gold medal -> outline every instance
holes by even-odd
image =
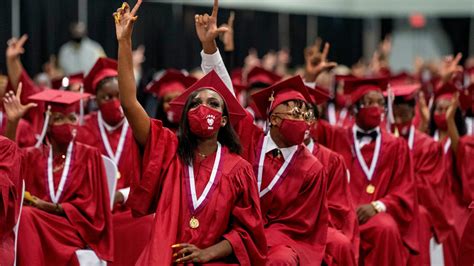
[[[197,229],[199,226],[199,220],[193,216],[190,220],[189,222],[189,226],[193,229]]]
[[[375,186],[371,184],[369,184],[366,188],[366,192],[369,194],[373,194],[375,191]]]

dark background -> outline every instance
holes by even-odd
[[[198,13],[211,12],[211,8],[152,3],[144,3],[138,13],[139,19],[135,26],[134,37],[134,45],[144,44],[146,48],[144,69],[179,68],[192,69],[200,65],[200,45],[195,34],[194,25],[194,15]],[[21,32],[30,35],[26,47],[26,52],[21,59],[30,74],[35,74],[41,71],[42,64],[48,60],[49,55],[58,53],[59,47],[69,39],[69,24],[77,19],[77,0],[19,0],[21,7]],[[278,20],[278,13],[265,12],[249,10],[236,10],[235,32],[237,64],[241,65],[251,46],[257,48],[260,57],[270,50],[277,50],[284,47],[279,47]],[[332,44],[330,58],[342,64],[351,65],[362,57],[363,43],[363,19],[339,17],[317,16],[318,35]],[[118,0],[94,0],[88,2],[88,23],[89,37],[101,44],[109,57],[116,58],[117,46],[112,13],[122,4]],[[302,52],[308,41],[306,37],[306,24],[308,15],[290,15],[290,38],[288,42],[291,48],[292,66],[300,65],[304,62]],[[451,41],[456,52],[462,52],[467,55],[470,18],[442,18],[441,22]],[[4,51],[7,41],[11,36],[11,0],[1,0],[0,5],[0,48],[3,49],[0,58],[0,72],[6,73]],[[388,18],[381,18],[381,37],[392,31],[392,20]],[[219,13],[219,23],[226,22],[230,11],[222,8]]]

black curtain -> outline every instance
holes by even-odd
[[[211,12],[211,8],[207,7],[153,3],[145,2],[139,12],[139,17],[133,36],[134,48],[141,44],[146,46],[144,69],[146,73],[169,67],[192,70],[200,65],[200,53],[201,48],[194,29],[194,14],[199,13]],[[43,64],[48,60],[49,56],[58,52],[60,46],[69,39],[69,24],[77,20],[77,0],[19,0],[21,4],[21,32],[31,36],[26,45],[26,54],[22,56],[25,67],[32,75],[40,72]],[[241,66],[250,48],[256,48],[261,57],[270,50],[277,50],[286,47],[279,47],[278,13],[240,9],[236,10],[235,31],[236,50],[235,54],[236,64]],[[342,64],[351,65],[362,57],[362,45],[363,19],[357,18],[317,16],[318,35],[324,40],[331,43],[330,59]],[[116,58],[117,45],[112,14],[122,3],[118,0],[88,0],[88,29],[90,38],[99,42],[109,57]],[[307,15],[290,15],[289,36],[290,53],[293,67],[304,64],[303,50],[307,42]],[[443,24],[456,50],[467,53],[469,19],[443,19]],[[1,14],[0,19],[0,49],[4,49],[11,34],[11,0],[0,1]],[[231,10],[222,8],[219,13],[218,23],[225,23]],[[384,19],[382,31],[383,35],[391,31],[390,19]],[[3,51],[0,60],[0,71],[5,72],[5,60]]]

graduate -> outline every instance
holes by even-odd
[[[162,121],[150,119],[137,100],[133,69],[131,42],[132,30],[141,1],[138,1],[132,11],[126,3],[114,13],[119,50],[118,73],[121,105],[130,124],[136,141],[143,149],[141,178],[133,184],[127,204],[137,216],[155,213],[153,229],[146,247],[135,265],[170,265],[174,263],[237,263],[241,265],[264,265],[266,257],[266,245],[257,187],[253,173],[252,166],[239,156],[240,145],[232,126],[245,116],[245,112],[228,90],[215,72],[208,74],[188,89],[171,103],[181,122],[177,135],[163,126]]]
[[[382,91],[387,89],[388,80],[381,78],[354,78],[345,81],[345,93],[351,96],[356,120],[356,124],[349,129],[335,128],[326,134],[324,141],[330,149],[342,155],[350,172],[351,179],[350,184],[352,198],[356,206],[361,241],[359,262],[368,265],[406,265],[410,253],[417,253],[418,249],[417,224],[413,222],[416,212],[416,196],[411,157],[405,140],[394,137],[380,126],[385,103]]]
[[[15,257],[15,237],[13,229],[17,223],[21,201],[22,185],[22,180],[20,174],[20,170],[21,154],[16,144],[12,141],[0,135],[0,220],[0,260],[3,265],[13,265]]]
[[[393,105],[395,123],[390,127],[393,134],[403,138],[407,141],[410,152],[412,156],[417,194],[419,205],[419,231],[420,255],[409,259],[412,265],[430,265],[430,241],[436,241],[437,244],[442,243],[446,240],[452,229],[453,223],[447,202],[447,197],[450,192],[448,178],[444,169],[444,153],[441,145],[424,133],[416,129],[414,121],[417,96],[421,85],[416,83],[409,84],[398,84],[391,86],[395,99]]]
[[[117,77],[117,61],[107,58],[99,58],[84,80],[84,87],[85,91],[94,95],[99,109],[97,112],[93,112],[85,117],[83,126],[78,129],[77,141],[98,148],[102,154],[112,159],[118,167],[119,173],[114,201],[113,225],[114,235],[115,259],[111,265],[127,265],[134,264],[143,250],[150,233],[153,217],[149,216],[138,219],[132,217],[130,209],[124,205],[128,197],[132,181],[140,175],[140,159],[138,147],[134,141],[132,132],[120,106],[119,93]]]
[[[96,149],[79,143],[74,140],[75,132],[78,122],[78,103],[81,98],[87,98],[89,94],[80,94],[71,92],[52,90],[46,90],[38,94],[33,95],[29,100],[43,102],[47,107],[47,112],[45,118],[45,128],[46,136],[45,143],[38,147],[33,147],[22,150],[21,167],[21,174],[26,184],[25,200],[29,206],[23,206],[18,235],[18,265],[78,265],[75,250],[91,248],[101,260],[113,261],[112,218],[111,214],[107,180],[100,152]],[[5,105],[11,120],[17,121],[35,104],[22,105],[19,100],[21,96],[21,89],[16,94],[10,93],[6,96]]]
[[[176,119],[177,115],[171,109],[170,102],[175,99],[185,91],[185,90],[198,80],[190,76],[186,76],[183,72],[173,69],[168,69],[159,79],[148,84],[146,88],[146,91],[153,94],[158,101],[157,108],[154,117],[162,121],[164,126],[176,132],[179,126],[179,121]]]
[[[472,199],[469,188],[469,177],[458,174],[460,170],[457,166],[457,152],[460,146],[460,138],[465,135],[466,131],[465,122],[459,107],[459,95],[457,87],[451,82],[447,82],[439,85],[437,91],[435,91],[435,99],[430,114],[431,119],[429,125],[429,131],[434,140],[439,142],[443,148],[445,166],[444,170],[447,175],[449,191],[446,201],[448,205],[446,209],[450,211],[454,228],[446,240],[443,244],[444,257],[446,265],[455,265],[458,255],[459,245],[463,231],[469,215],[468,207]]]
[[[316,265],[322,262],[327,235],[328,217],[326,198],[327,175],[320,162],[302,145],[305,133],[308,128],[307,121],[303,118],[307,117],[307,102],[312,101],[302,80],[299,76],[288,79],[277,83],[252,95],[253,100],[260,114],[264,115],[264,119],[271,123],[268,135],[254,124],[250,114],[239,123],[237,131],[243,146],[243,157],[252,164],[259,190],[262,213],[268,247],[268,265]],[[203,47],[202,56],[202,68],[205,73],[216,71],[233,94],[231,79],[223,63],[215,42],[218,33],[226,28],[217,28],[216,21],[217,17],[218,1],[214,1],[214,9],[213,16],[199,15],[195,17],[197,33]]]
[[[314,89],[308,88],[312,101],[310,108],[311,115],[310,126],[310,134],[305,135],[305,145],[313,154],[325,167],[328,174],[328,187],[327,198],[329,214],[329,224],[326,248],[324,262],[328,265],[357,265],[357,261],[359,248],[359,240],[358,223],[357,218],[350,193],[349,182],[350,177],[346,166],[343,157],[321,145],[313,138],[317,129],[320,119],[321,110],[320,106],[328,101],[330,97],[326,89],[316,86]]]

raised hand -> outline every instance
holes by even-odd
[[[4,107],[7,118],[9,122],[17,122],[25,115],[28,110],[37,106],[38,105],[34,103],[30,103],[26,105],[22,105],[20,101],[20,99],[22,91],[22,83],[20,82],[18,86],[17,92],[16,94],[12,91],[7,92],[4,97]]]
[[[235,50],[234,37],[234,31],[233,27],[235,18],[235,13],[233,10],[230,14],[229,18],[227,23],[223,24],[222,24],[220,28],[227,28],[227,30],[220,34],[220,38],[224,45],[224,50],[227,51],[233,51]]]
[[[215,46],[215,39],[221,34],[225,33],[229,29],[223,26],[217,27],[218,4],[218,0],[214,0],[214,4],[212,14],[209,16],[207,13],[202,15],[195,14],[195,24],[196,30],[198,37],[202,44],[205,52],[209,54],[210,53],[214,53],[217,48]]]
[[[331,62],[326,59],[329,53],[330,45],[329,43],[325,43],[322,53],[320,49],[321,40],[319,39],[315,41],[315,44],[305,49],[305,59],[306,63],[305,68],[305,82],[315,82],[318,75],[324,71],[329,70],[337,66],[337,62]]]
[[[446,57],[441,65],[439,71],[443,82],[445,83],[449,82],[453,78],[455,74],[462,72],[463,70],[462,66],[459,65],[459,63],[462,58],[462,54],[458,53],[454,58],[451,56]]]
[[[6,58],[9,59],[13,59],[17,58],[22,54],[25,52],[24,47],[23,47],[28,38],[29,37],[25,34],[20,37],[20,39],[15,38],[11,38],[11,39],[7,41]]]
[[[455,121],[455,114],[457,109],[459,105],[459,94],[457,91],[453,96],[451,100],[450,106],[448,108],[446,112],[446,117],[447,121]]]
[[[118,41],[125,40],[131,40],[131,35],[133,30],[133,26],[138,17],[137,18],[136,14],[142,2],[142,0],[138,0],[132,10],[130,10],[130,6],[125,1],[122,5],[117,11],[113,13],[114,21],[115,19],[116,32],[116,36]]]

